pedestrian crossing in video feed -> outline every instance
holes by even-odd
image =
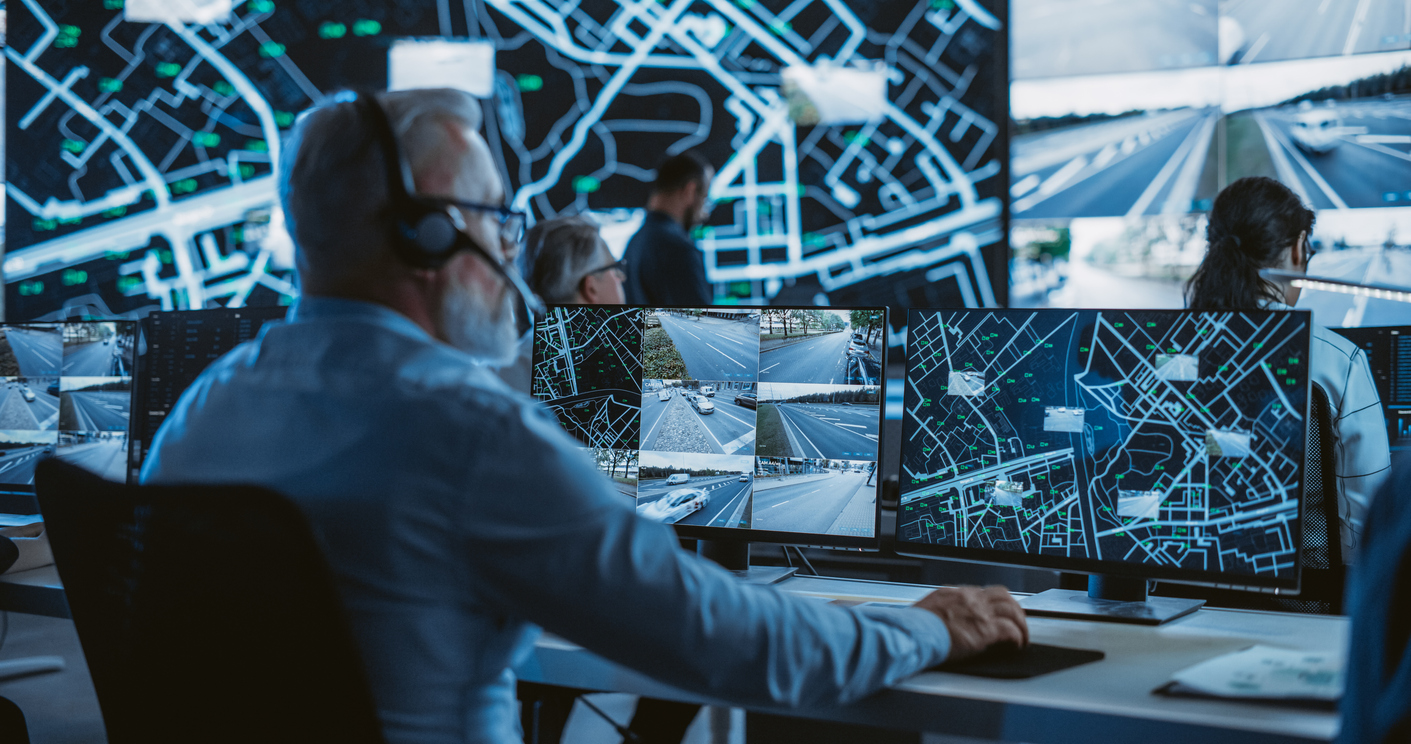
[[[1205,254],[1206,216],[1218,191],[1241,177],[1266,176],[1285,184],[1319,215],[1311,239],[1317,252],[1309,273],[1362,282],[1374,266],[1384,282],[1411,283],[1411,253],[1385,249],[1406,246],[1411,229],[1411,6],[1400,0],[1284,0],[1199,0],[1164,3],[1079,4],[1016,0],[1011,5],[1011,209],[1011,304],[1018,307],[1183,307],[1181,287]],[[1389,301],[1308,292],[1302,303],[1333,325],[1368,326],[1396,324]]]
[[[36,464],[46,457],[56,455],[111,480],[125,481],[132,394],[133,366],[136,341],[136,323],[129,321],[0,324],[0,488],[32,488]]]
[[[584,444],[595,463],[644,518],[671,524],[873,538],[874,534],[886,316],[882,309],[664,308],[553,306],[535,332],[532,393],[554,412],[565,429]]]

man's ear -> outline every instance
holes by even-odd
[[[586,276],[579,282],[577,294],[582,303],[590,305],[594,304],[598,304],[598,292],[596,283],[591,276]]]

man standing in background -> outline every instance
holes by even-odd
[[[700,154],[689,151],[665,160],[659,167],[647,205],[647,214],[643,225],[628,243],[624,257],[627,272],[626,299],[629,304],[698,307],[712,304],[713,297],[706,279],[703,257],[690,236],[691,230],[709,216],[708,190],[715,170]]]

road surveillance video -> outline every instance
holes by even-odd
[[[534,335],[533,392],[586,448],[620,493],[634,498],[639,514],[659,522],[710,527],[735,527],[839,536],[872,537],[875,531],[876,466],[882,402],[880,376],[886,344],[885,311],[875,308],[856,310],[721,307],[689,308],[554,306]],[[766,492],[761,511],[752,507],[755,492]]]
[[[1398,0],[1326,0],[1093,3],[1083,0],[1024,0],[1013,3],[1011,101],[1011,307],[1181,307],[1181,287],[1204,254],[1204,217],[1220,189],[1242,176],[1268,176],[1288,185],[1319,217],[1313,238],[1321,253],[1345,249],[1376,252],[1377,273],[1411,276],[1406,230],[1395,229],[1400,219],[1375,212],[1411,208],[1411,7]],[[1310,291],[1305,299],[1321,314],[1348,316],[1342,325],[1379,322],[1356,317],[1369,302]],[[1369,263],[1365,254],[1332,260],[1320,256],[1325,277],[1365,282]],[[1351,219],[1379,236],[1344,242],[1336,234],[1323,238],[1323,222]],[[1078,233],[1107,233],[1096,247]],[[1079,224],[1092,219],[1122,220],[1118,226]]]
[[[0,324],[0,402],[0,487],[32,487],[35,466],[42,459],[52,455],[81,464],[111,480],[125,481],[132,402],[132,368],[136,338],[136,323],[129,321]]]
[[[1140,2],[1095,2],[1091,0],[1012,0],[1010,41],[1012,62],[1012,80],[1212,66],[1217,64],[1218,15],[1217,0],[1144,0]]]
[[[878,384],[881,368],[884,313],[878,310],[837,310],[818,308],[804,310],[764,309],[760,324],[760,381],[832,384]]]
[[[1172,569],[1291,581],[1297,568],[1311,315],[1305,312],[1070,311],[1055,310],[911,311],[904,408],[899,541],[1069,559],[1124,561]]]

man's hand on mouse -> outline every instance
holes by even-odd
[[[951,637],[951,648],[947,661],[953,661],[976,655],[995,643],[1008,642],[1023,648],[1028,642],[1028,629],[1023,609],[1003,585],[983,587],[963,586],[937,589],[913,605],[931,611],[945,622]]]

